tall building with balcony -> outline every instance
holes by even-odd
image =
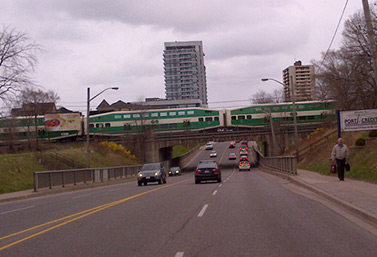
[[[285,102],[292,102],[292,97],[291,95],[293,91],[295,96],[295,101],[310,101],[315,100],[315,96],[316,94],[315,90],[314,67],[313,65],[302,65],[301,61],[296,61],[293,66],[290,66],[283,70],[284,95]]]
[[[179,42],[164,42],[164,48],[163,59],[164,63],[165,91],[167,100],[177,100],[200,99],[203,106],[208,106],[206,75],[206,68],[204,64],[204,55],[202,41],[191,41]]]

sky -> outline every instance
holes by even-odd
[[[207,72],[207,83],[209,108],[235,107],[250,104],[249,99],[259,90],[270,92],[282,86],[272,81],[262,82],[260,78],[267,77],[282,81],[282,70],[299,60],[304,64],[311,64],[311,60],[320,60],[322,52],[327,50],[345,4],[347,0],[174,0],[5,0],[1,0],[0,17],[0,25],[9,27],[25,33],[36,43],[42,46],[44,51],[37,54],[38,62],[33,79],[45,90],[52,90],[60,96],[59,106],[82,112],[86,111],[87,88],[90,87],[92,96],[109,87],[119,87],[118,91],[110,90],[106,91],[91,102],[92,110],[105,98],[110,104],[120,100],[127,102],[134,102],[149,97],[165,98],[163,59],[164,42],[198,40],[203,42],[204,60]],[[362,10],[362,0],[349,0],[342,23],[331,49],[338,49],[341,43],[341,34],[344,21],[357,11]]]

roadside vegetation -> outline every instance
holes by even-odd
[[[10,154],[6,154],[0,155],[0,193],[14,192],[33,188],[33,172],[38,171],[52,170],[45,162],[41,160],[41,156],[33,152],[26,152],[28,153]],[[138,164],[136,157],[127,150],[118,145],[112,145],[108,147],[104,144],[93,144],[91,158],[91,167],[96,167],[96,168],[120,166],[134,165]],[[86,157],[85,148],[82,143],[67,143],[65,144],[56,145],[55,149],[48,151],[50,162],[56,163],[59,160],[54,160],[54,155],[57,155],[82,164],[86,164]]]
[[[185,146],[181,145],[177,145],[173,146],[173,152],[172,154],[173,158],[179,157],[179,156],[183,155],[193,149],[196,145]],[[205,144],[204,142],[203,145]]]
[[[377,164],[376,160],[377,152],[377,137],[374,136],[376,132],[364,131],[359,132],[353,132],[343,133],[342,137],[349,150],[349,162],[351,167],[350,171],[346,172],[345,176],[349,178],[357,179],[375,183],[377,183]],[[330,169],[331,162],[330,161],[330,157],[331,151],[337,140],[337,133],[336,129],[324,129],[300,142],[300,148],[310,145],[322,138],[326,136],[326,141],[322,144],[312,148],[309,154],[304,157],[298,164],[298,168],[314,171],[326,175],[338,176],[335,174],[331,174]],[[365,141],[365,145],[357,146],[359,141]],[[294,154],[293,153],[292,149],[286,153]]]

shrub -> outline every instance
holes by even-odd
[[[377,130],[372,130],[374,131],[370,131],[368,135],[370,137],[377,137]]]
[[[126,149],[121,145],[117,144],[113,142],[105,141],[101,142],[99,144],[100,147],[104,147],[109,149],[115,152],[117,152],[122,154],[131,159],[136,159],[136,156],[133,154],[127,149]]]
[[[363,138],[358,138],[355,143],[356,146],[364,146],[365,144],[365,139]]]

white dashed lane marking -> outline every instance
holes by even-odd
[[[215,196],[218,191],[216,190],[211,194],[214,196]]]
[[[71,198],[74,199],[86,197],[92,195],[90,194],[86,194],[82,195],[73,197]]]
[[[175,256],[176,257],[183,257],[184,256],[184,252],[177,252]]]
[[[208,207],[208,204],[205,204],[200,212],[199,211],[198,217],[202,217],[203,216],[205,212]]]
[[[24,210],[32,208],[34,208],[34,206],[28,206],[30,207],[26,207],[13,210],[2,212],[1,211],[0,215],[3,215],[15,212]]]

